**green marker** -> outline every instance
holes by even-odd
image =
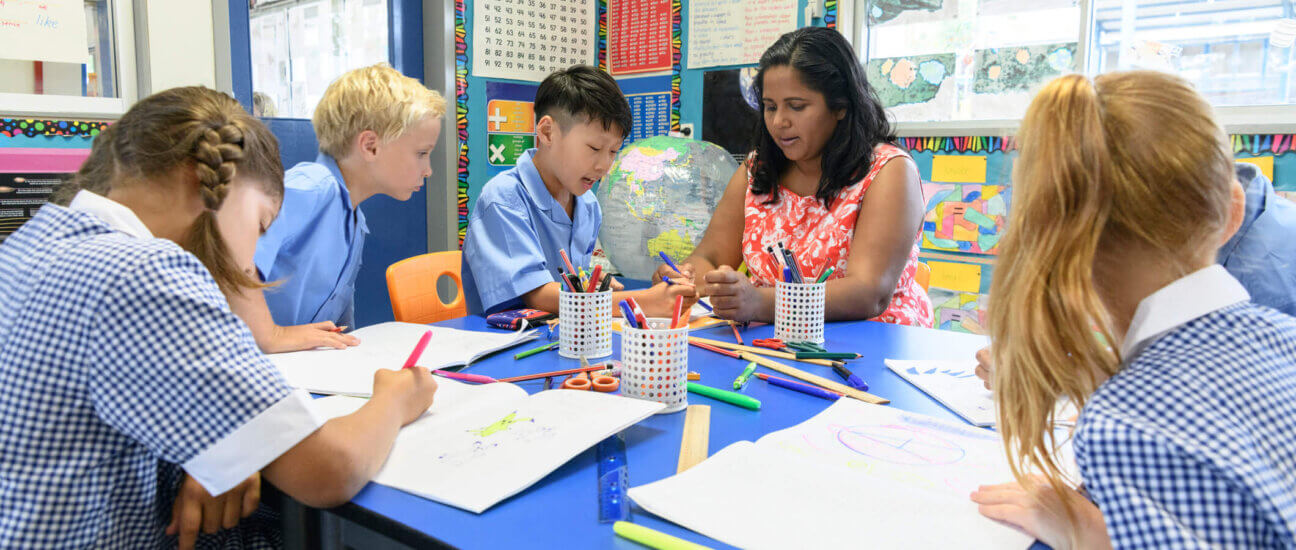
[[[747,382],[749,378],[754,372],[756,368],[756,362],[749,362],[748,364],[739,376],[735,380],[733,384],[734,390],[740,390]]]
[[[514,355],[514,360],[519,360],[542,352],[554,349],[559,345],[559,342],[554,342],[529,350],[518,353]]]
[[[739,406],[753,410],[759,410],[761,406],[760,401],[748,396],[703,385],[693,382],[688,382],[687,387],[688,391]]]
[[[710,550],[710,547],[704,546],[626,521],[616,521],[613,526],[614,532],[620,536],[645,546],[659,550]]]
[[[859,355],[855,353],[827,352],[802,352],[800,351],[795,354],[796,359],[816,359],[839,360],[847,360],[858,359]]]

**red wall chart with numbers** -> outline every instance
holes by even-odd
[[[669,70],[672,64],[671,37],[671,11],[670,0],[609,0],[608,9],[608,64],[609,72],[615,75]]]
[[[576,64],[595,64],[597,17],[595,0],[475,0],[473,4],[472,51],[471,64],[473,76],[534,81],[539,82],[552,72]]]

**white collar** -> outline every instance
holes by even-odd
[[[1215,264],[1197,271],[1177,280],[1149,295],[1139,303],[1122,344],[1122,357],[1128,361],[1154,339],[1185,323],[1222,308],[1241,302],[1250,301],[1250,296],[1246,289],[1222,266]]]
[[[104,221],[111,229],[122,232],[137,238],[146,239],[155,237],[131,209],[123,205],[105,197],[89,191],[80,190],[69,205],[68,209],[92,214]]]

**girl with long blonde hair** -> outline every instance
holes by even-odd
[[[1016,165],[1013,218],[1003,243],[990,304],[992,379],[1001,431],[1017,483],[984,487],[972,495],[984,515],[1016,526],[1054,547],[1296,547],[1296,319],[1250,302],[1246,290],[1215,261],[1216,249],[1239,228],[1245,198],[1234,180],[1231,150],[1207,103],[1181,78],[1156,72],[1126,72],[1095,77],[1066,76],[1049,83],[1032,102],[1020,130],[1021,155]],[[1054,404],[1065,396],[1082,409],[1073,445],[1085,495],[1068,487],[1053,448]]]

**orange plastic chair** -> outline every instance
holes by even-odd
[[[931,270],[930,266],[923,262],[918,262],[914,278],[925,291],[929,291],[929,285]]]
[[[424,324],[467,316],[461,276],[461,262],[462,254],[459,250],[425,254],[405,259],[390,265],[386,272],[386,278],[392,309],[396,321]],[[454,280],[458,294],[451,303],[443,303],[437,292],[437,282],[443,276],[449,276]]]

